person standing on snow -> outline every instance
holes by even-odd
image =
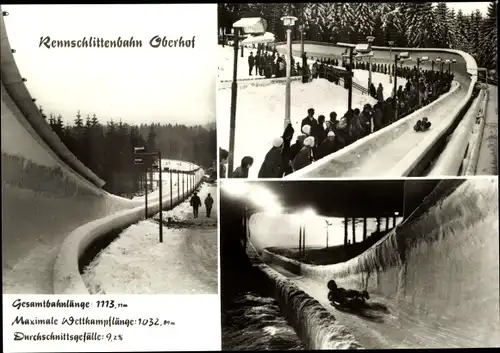
[[[321,143],[318,147],[316,151],[316,156],[315,154],[316,159],[320,159],[326,156],[339,150],[338,144],[336,140],[336,137],[333,131],[329,131],[326,139],[323,141]]]
[[[302,120],[301,125],[301,130],[305,125],[309,125],[313,130],[314,125],[318,124],[317,120],[314,117],[315,111],[313,108],[309,108],[307,112],[309,114]]]
[[[204,202],[206,210],[206,214],[207,218],[209,218],[211,214],[211,210],[214,202],[213,197],[212,199],[210,192],[206,198],[205,198]]]
[[[249,173],[249,170],[252,166],[254,161],[252,157],[248,156],[245,156],[242,160],[240,166],[234,170],[233,175],[232,173],[231,178],[247,178]]]
[[[383,88],[382,83],[379,83],[376,94],[377,94],[377,97],[376,97],[379,103],[385,102],[384,101]]]
[[[255,64],[255,57],[253,56],[253,52],[250,52],[250,54],[248,58],[249,72],[249,76],[252,76],[252,72]]]
[[[314,137],[310,136],[304,140],[304,145],[298,154],[297,154],[292,163],[293,170],[296,171],[301,169],[312,163],[313,159],[313,150],[315,143]]]
[[[190,204],[193,208],[193,212],[194,218],[198,218],[198,210],[201,205],[201,201],[196,192],[195,192],[192,197],[190,201]]]
[[[278,137],[273,140],[273,146],[268,152],[265,157],[265,159],[259,171],[258,178],[282,178],[284,171],[282,165],[282,159],[283,139],[280,137]]]

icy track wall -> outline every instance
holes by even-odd
[[[282,314],[293,327],[307,350],[350,349],[357,349],[362,348],[347,328],[337,322],[332,314],[331,314],[316,300],[300,289],[293,283],[284,276],[269,267],[263,263],[259,263],[258,267],[266,276],[269,280],[270,287],[274,289],[274,297],[278,302]],[[249,251],[255,250],[256,251],[251,242]]]
[[[3,289],[4,293],[28,293],[46,294],[53,293],[53,266],[64,238],[75,229],[90,221],[121,211],[143,205],[143,200],[130,200],[110,194],[100,188],[105,183],[83,165],[65,146],[44,120],[27,89],[16,65],[8,39],[3,16],[0,18],[1,52],[1,135],[2,197]]]
[[[416,57],[427,56],[432,58],[440,56],[443,60],[454,59],[458,62],[452,65],[451,69],[455,75],[455,80],[461,85],[455,89],[464,90],[465,98],[458,99],[454,98],[455,94],[447,94],[439,100],[440,104],[455,99],[457,103],[450,114],[449,122],[441,125],[439,130],[429,136],[391,170],[386,173],[391,176],[404,176],[409,174],[437,141],[452,127],[463,108],[467,106],[472,96],[472,91],[477,79],[477,63],[471,55],[462,51],[447,49],[392,48],[393,54],[402,51],[408,51],[414,57],[412,61],[405,62],[405,66],[416,65]],[[359,141],[337,153],[324,158],[293,174],[293,177],[311,177],[332,176],[332,169],[328,166],[333,163],[337,166],[334,170],[342,172],[342,168],[347,168],[358,163],[356,156],[361,156],[368,150],[373,150],[373,144],[377,145],[381,141],[385,141],[389,138],[394,138],[400,135],[418,119],[426,115],[432,117],[432,111],[436,108],[436,104],[431,104],[410,115],[399,122],[383,129]],[[334,56],[339,57],[349,47],[354,45],[343,43],[332,44],[310,41],[304,41],[307,46],[306,51],[311,56]],[[374,58],[371,62],[378,63],[391,63],[389,48],[385,47],[373,46]],[[422,63],[421,68],[431,69],[430,63]],[[283,50],[284,43],[277,43],[278,50]],[[464,157],[457,154],[455,158],[460,159]],[[300,45],[296,41],[293,46]]]
[[[264,250],[263,260],[287,265],[290,270],[322,282],[334,277],[342,285],[382,295],[400,306],[411,307],[414,317],[430,317],[437,327],[445,327],[447,333],[470,341],[470,346],[496,346],[500,345],[499,290],[498,179],[474,179],[465,181],[450,194],[446,192],[456,180],[444,180],[424,202],[425,206],[416,210],[414,215],[360,256],[342,264],[325,266],[315,266],[300,264]]]
[[[98,187],[102,187],[105,183],[74,156],[64,144],[59,139],[42,117],[25,84],[16,64],[8,38],[3,14],[0,21],[1,49],[1,76],[2,82],[11,98],[17,106],[24,117],[31,125],[38,135],[51,149],[54,153],[68,165],[82,176]]]
[[[84,282],[80,272],[80,260],[87,250],[94,243],[100,238],[105,236],[114,231],[125,228],[145,218],[144,206],[139,206],[132,209],[119,212],[88,223],[76,229],[64,240],[54,266],[53,281],[54,286],[53,291],[57,294],[88,294],[90,293]],[[188,191],[184,197],[175,195],[172,196],[172,205],[166,198],[163,202],[163,210],[167,210],[171,209],[186,199],[201,184],[204,173],[201,169],[196,172],[196,182]],[[148,216],[152,216],[160,211],[158,199],[148,204]]]

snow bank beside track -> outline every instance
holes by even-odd
[[[80,260],[92,245],[94,243],[111,232],[123,229],[140,220],[145,219],[144,210],[144,206],[139,206],[132,209],[121,211],[111,215],[90,222],[79,227],[66,237],[61,247],[53,268],[53,285],[54,293],[59,294],[89,294],[88,290],[80,274]],[[196,174],[197,178],[195,185],[187,194],[184,198],[174,195],[172,199],[173,203],[170,207],[174,207],[188,197],[190,193],[196,189],[201,182],[203,175],[203,171],[199,170]],[[156,200],[148,204],[148,216],[151,216],[159,212],[159,202]]]
[[[282,314],[293,327],[304,345],[305,349],[357,349],[362,348],[346,327],[336,322],[335,317],[331,314],[316,300],[300,289],[283,275],[272,269],[263,263],[256,266],[266,275],[270,282],[270,287],[274,289],[274,296],[279,304]],[[257,252],[251,243],[249,247],[250,251]]]
[[[311,297],[282,275],[273,270],[267,266],[262,266],[261,269],[274,283],[276,290],[275,296],[281,308],[282,312],[297,332],[306,349],[356,349],[361,347],[354,337],[347,328],[339,324],[331,314],[315,299]]]
[[[416,210],[415,214],[363,254],[342,264],[323,266],[298,264],[300,275],[324,282],[333,277],[340,285],[363,290],[385,297],[399,307],[404,307],[411,317],[426,318],[434,323],[436,334],[446,335],[452,343],[462,346],[466,341],[468,346],[496,346],[500,345],[499,291],[499,263],[498,208],[491,205],[498,205],[498,181],[494,179],[473,179],[462,182],[455,180],[444,180],[426,200],[421,208]],[[288,266],[297,267],[297,262],[267,252],[264,256],[266,263],[278,263],[289,262]],[[446,191],[456,188],[450,193]]]

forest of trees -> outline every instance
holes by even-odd
[[[304,26],[304,39],[334,43],[339,42],[357,43],[365,40],[366,36],[375,36],[374,45],[388,46],[388,41],[394,41],[396,47],[420,47],[451,48],[465,51],[475,58],[479,66],[496,70],[497,38],[497,2],[491,2],[486,17],[478,10],[468,14],[450,9],[444,1],[434,5],[430,2],[415,2],[381,3],[371,2],[355,3],[222,3],[218,4],[219,29],[229,33],[233,23],[242,17],[256,16],[265,18],[268,22],[268,31],[274,33],[279,41],[285,40],[285,31],[280,18],[285,15],[293,15],[299,19],[292,34],[294,40],[300,39],[300,25]]]
[[[162,125],[158,123],[135,125],[126,124],[121,121],[117,122],[110,120],[103,124],[99,120],[95,114],[83,117],[80,111],[76,114],[73,124],[64,123],[63,117],[50,114],[46,117],[41,106],[40,111],[51,127],[61,140],[77,158],[96,174],[106,182],[105,189],[115,194],[126,195],[131,195],[139,192],[144,166],[133,164],[133,147],[145,146],[148,151],[161,151],[163,159],[181,160],[191,162],[205,168],[211,168],[216,158],[216,132],[214,127],[175,125]]]

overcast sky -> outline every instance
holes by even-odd
[[[29,91],[46,113],[62,114],[66,120],[73,120],[77,110],[81,110],[83,116],[94,113],[103,120],[113,119],[131,123],[152,122],[194,124],[203,124],[215,121],[216,48],[217,44],[216,32],[217,22],[216,4],[159,5],[6,5],[2,8],[10,14],[4,18],[11,47],[16,49],[15,58],[22,76],[26,78]],[[133,37],[142,40],[142,48],[48,48],[39,46],[40,37],[48,36],[53,40],[80,40],[86,37],[95,37],[111,40]],[[170,39],[191,39],[195,36],[195,48],[152,48],[148,42],[156,35]]]
[[[469,14],[477,9],[479,9],[483,15],[486,15],[489,4],[489,2],[475,2],[471,1],[473,2],[449,2],[447,3],[448,7],[455,9],[455,11],[461,10],[465,14]]]

